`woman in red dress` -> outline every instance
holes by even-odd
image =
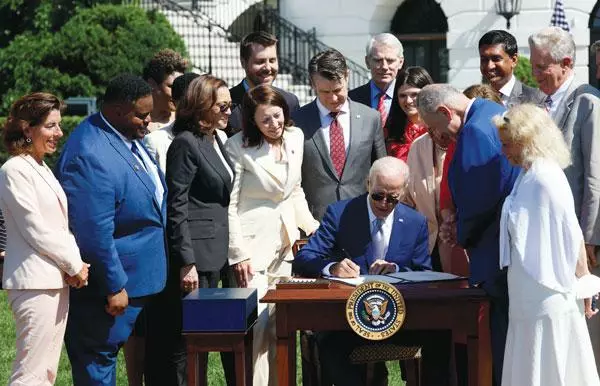
[[[392,104],[384,129],[384,134],[386,139],[388,155],[398,158],[406,162],[411,145],[414,140],[428,131],[420,117],[416,107],[416,98],[421,89],[427,85],[435,83],[425,68],[419,67],[408,67],[400,72],[397,76]]]

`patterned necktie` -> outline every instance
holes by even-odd
[[[377,110],[380,114],[381,122],[382,127],[385,127],[385,123],[387,119],[388,114],[386,110],[385,105],[386,94],[383,92],[381,92],[378,97],[379,97],[378,101]]]
[[[339,113],[331,112],[330,115],[333,119],[330,125],[329,135],[330,143],[330,155],[334,168],[335,168],[339,178],[341,178],[343,171],[346,159],[346,153],[343,132],[342,128],[337,119]]]
[[[137,160],[142,164],[143,168],[147,174],[150,178],[154,185],[154,190],[155,198],[158,203],[162,203],[163,190],[158,188],[163,184],[158,180],[157,182],[156,177],[152,171],[148,169],[148,165],[144,161],[142,156],[135,142],[132,140],[131,150]]]
[[[383,226],[384,220],[380,218],[376,218],[372,223],[372,230],[371,234],[373,246],[373,254],[374,260],[380,259],[384,259],[384,251],[385,247],[383,231]]]
[[[553,102],[551,96],[547,96],[547,97],[544,102],[546,112],[547,111],[549,113],[552,107]]]
[[[137,147],[136,143],[132,141],[131,148],[131,150],[134,155],[138,161],[140,161],[144,169],[145,169],[147,173],[148,171],[147,167]]]

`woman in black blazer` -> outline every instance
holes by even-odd
[[[178,106],[173,131],[176,136],[169,148],[167,155],[166,179],[168,188],[167,209],[167,230],[171,263],[180,266],[180,285],[182,290],[188,292],[198,287],[211,288],[218,286],[219,279],[227,264],[228,240],[228,209],[230,193],[233,185],[233,167],[222,144],[226,137],[221,130],[226,127],[230,113],[231,100],[225,81],[205,74],[191,82],[183,99]]]
[[[177,108],[173,131],[176,136],[168,149],[166,166],[167,200],[167,233],[169,249],[169,280],[160,306],[154,307],[156,311],[151,313],[149,323],[149,340],[162,341],[162,345],[156,347],[149,343],[146,352],[153,357],[162,356],[162,360],[149,361],[150,367],[149,385],[185,385],[185,346],[181,337],[181,297],[198,287],[205,288],[216,288],[221,278],[226,285],[227,260],[229,232],[228,221],[228,205],[234,177],[233,166],[223,146],[226,136],[221,130],[226,127],[231,111],[231,100],[227,84],[222,80],[209,75],[202,75],[191,82]],[[233,383],[233,361],[226,355],[223,361],[228,384]]]

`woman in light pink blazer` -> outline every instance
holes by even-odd
[[[8,299],[16,324],[16,355],[9,384],[15,386],[54,385],[67,320],[69,301],[69,285],[78,288],[87,284],[88,265],[83,262],[73,235],[69,232],[66,196],[57,180],[43,160],[45,155],[54,152],[62,135],[60,126],[62,102],[55,96],[45,93],[33,93],[20,98],[13,105],[3,131],[4,145],[12,156],[0,169],[0,210],[4,213],[7,236],[6,254],[2,282],[8,294]]]
[[[263,296],[274,278],[291,275],[291,263],[293,259],[291,247],[299,237],[298,227],[309,235],[316,230],[319,224],[310,213],[301,184],[301,171],[304,143],[304,137],[301,129],[291,126],[288,107],[283,97],[269,85],[262,85],[249,90],[244,97],[242,104],[244,130],[230,138],[225,146],[235,167],[235,179],[230,198],[229,213],[229,263],[232,268],[237,286],[257,289],[259,299]],[[254,329],[253,357],[254,361],[254,385],[276,385],[275,334],[274,307],[260,304],[258,310],[259,316]]]

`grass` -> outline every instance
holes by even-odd
[[[0,291],[0,385],[7,385],[11,370],[12,362],[15,356],[15,346],[14,342],[15,338],[14,323],[10,309],[6,299],[6,291]],[[210,353],[209,357],[208,374],[208,382],[209,386],[220,386],[225,385],[225,381],[218,353]],[[57,379],[55,385],[58,386],[72,386],[71,369],[69,361],[63,346],[63,350],[60,361]],[[387,364],[389,373],[389,385],[403,385],[400,376],[399,366],[397,362],[390,362]],[[128,386],[124,361],[122,351],[120,352],[117,365],[117,386]],[[298,349],[297,362],[297,376],[298,384],[301,385],[301,378],[299,350]]]

